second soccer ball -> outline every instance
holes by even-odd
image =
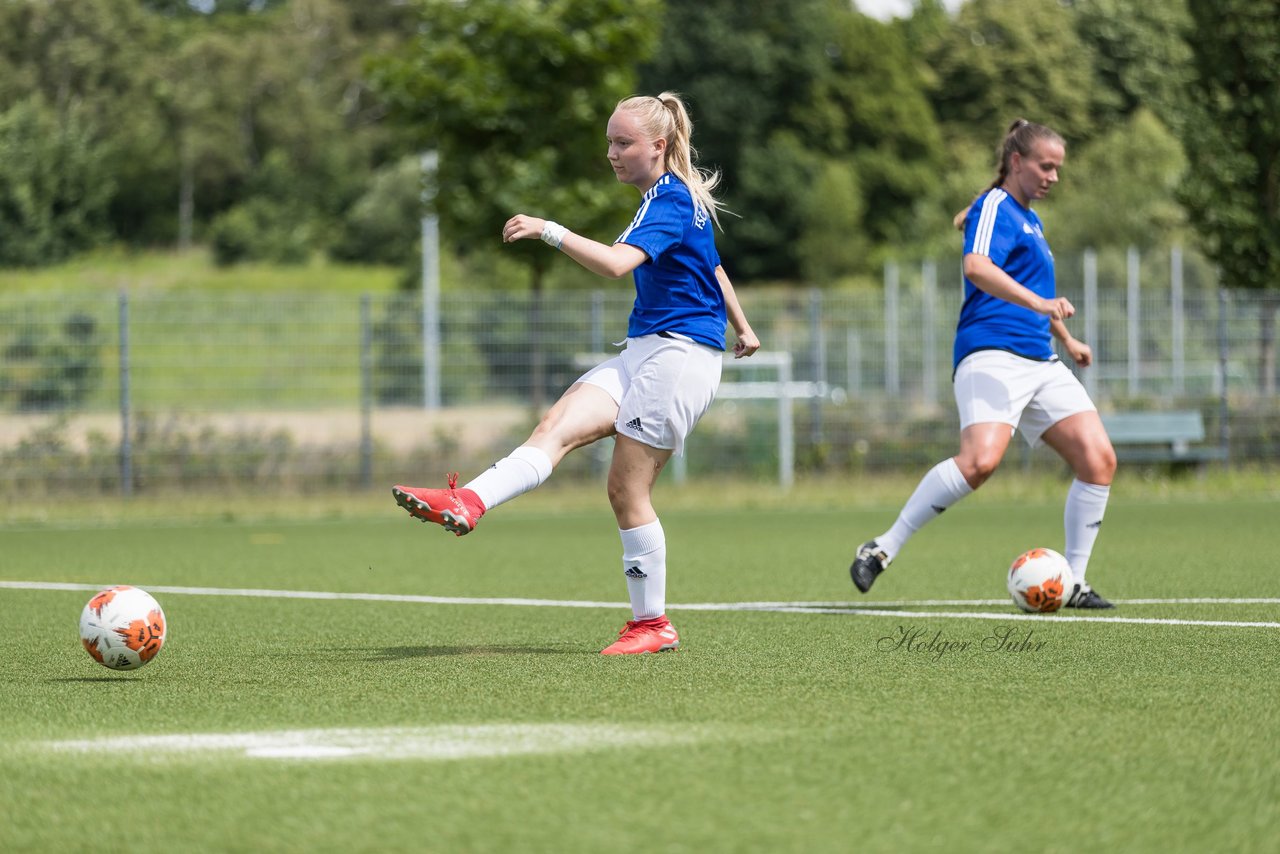
[[[1034,613],[1048,613],[1056,611],[1063,607],[1073,591],[1074,579],[1071,568],[1065,557],[1058,552],[1045,548],[1035,548],[1024,553],[1014,560],[1008,572],[1007,588],[1015,604],[1023,611]]]

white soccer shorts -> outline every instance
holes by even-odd
[[[578,381],[591,384],[605,390],[620,405],[615,425],[617,433],[658,449],[668,449],[683,455],[684,441],[713,402],[721,378],[722,352],[689,340],[655,334],[627,339],[625,348],[621,353],[586,372]]]
[[[954,392],[959,412],[961,430],[976,423],[1004,423],[1021,432],[1031,447],[1038,445],[1044,432],[1062,419],[1080,412],[1097,410],[1084,387],[1067,366],[1056,357],[1048,361],[1037,361],[999,350],[981,350],[966,356],[955,371]]]

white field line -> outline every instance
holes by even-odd
[[[361,759],[397,760],[408,759],[444,761],[477,758],[588,751],[633,746],[652,747],[656,745],[687,744],[713,737],[725,738],[725,732],[714,734],[697,727],[662,727],[607,724],[490,724],[482,725],[446,725],[423,727],[359,728],[109,737],[32,743],[36,749],[75,754],[103,753],[145,762],[192,755],[228,755],[254,759],[316,760]]]
[[[1025,614],[1014,612],[982,612],[908,611],[895,609],[937,606],[986,606],[1007,604],[1007,600],[910,600],[879,602],[752,602],[670,604],[671,611],[762,612],[831,614],[898,617],[1079,622],[1260,628],[1280,628],[1280,622],[1145,618],[1107,615]],[[626,603],[612,602],[518,598],[452,597],[414,595],[261,589],[148,586],[148,592],[184,595],[371,601],[425,604],[589,608],[626,608]],[[1231,605],[1248,604],[1280,604],[1280,598],[1116,599],[1119,605],[1207,604]],[[108,585],[49,582],[0,581],[0,588],[16,589],[97,591]]]
[[[954,599],[875,601],[864,600],[850,601],[825,601],[774,603],[766,603],[803,607],[875,608],[904,606],[909,607],[940,606],[985,606],[1010,604],[1008,597],[998,599],[970,599],[966,600]],[[1115,599],[1114,603],[1130,605],[1201,604],[1222,604],[1226,605],[1249,604],[1280,604],[1280,598],[1259,597],[1255,598],[1200,597],[1198,598],[1171,598]]]
[[[146,590],[151,593],[165,593],[183,595],[324,600],[347,600],[456,605],[496,605],[538,607],[613,608],[626,607],[626,603],[516,598],[441,597],[437,596],[364,593],[352,593],[244,588],[212,588],[147,585]],[[74,583],[0,581],[0,588],[22,589],[98,591],[112,585],[94,585]]]
[[[780,607],[767,610],[784,613],[836,614],[866,616],[904,617],[926,619],[941,618],[996,620],[1002,621],[1011,620],[1058,622],[1097,622],[1154,625],[1207,626],[1261,628],[1280,628],[1280,622],[1258,621],[1197,620],[1165,618],[1141,618],[1114,616],[1070,615],[1059,612],[1050,614],[967,612],[918,611],[805,607]]]

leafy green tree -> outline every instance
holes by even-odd
[[[1091,110],[1097,136],[1069,141],[1065,180],[1044,206],[1051,224],[1055,246],[1066,248],[1113,245],[1149,247],[1180,241],[1187,218],[1177,198],[1177,188],[1187,167],[1180,139],[1169,128],[1178,121],[1178,105],[1191,74],[1190,51],[1184,38],[1190,22],[1185,3],[1149,3],[1138,0],[1073,0],[1070,6],[1077,34],[1092,56],[1097,85],[1091,90]]]
[[[1181,135],[1192,165],[1183,184],[1183,199],[1214,260],[1219,264],[1225,284],[1235,287],[1280,289],[1280,9],[1271,0],[1195,0],[1190,6],[1195,25],[1189,42],[1195,61],[1195,77],[1187,91]]]
[[[305,232],[312,251],[333,242],[348,209],[364,192],[375,165],[400,156],[364,79],[364,53],[401,44],[412,9],[397,0],[207,0],[14,0],[0,4],[0,114],[26,104],[8,125],[11,151],[23,122],[35,121],[33,111],[55,117],[46,130],[58,142],[22,168],[32,170],[74,139],[102,166],[103,180],[84,196],[81,212],[57,211],[64,220],[75,215],[96,227],[75,232],[99,242],[115,238],[134,243],[189,243],[229,210],[253,202],[237,221],[279,224],[286,242]],[[90,245],[72,241],[56,252],[81,251]],[[82,166],[68,166],[66,181],[76,180]],[[8,240],[21,240],[10,217]],[[271,240],[260,239],[252,251],[266,251]]]
[[[289,2],[289,0],[140,0],[142,6],[149,11],[172,17],[210,17],[216,15],[241,15],[262,12]]]
[[[151,70],[155,100],[167,128],[166,137],[171,143],[162,154],[171,171],[166,183],[171,193],[176,183],[177,192],[166,200],[165,208],[177,217],[175,233],[179,247],[184,248],[192,243],[198,206],[211,213],[230,205],[252,169],[251,147],[244,144],[246,101],[252,89],[250,81],[244,79],[248,63],[247,39],[202,21],[174,31],[176,44],[171,51],[158,55]]]
[[[1145,0],[1073,0],[1071,5],[1076,31],[1083,43],[1090,47],[1095,72],[1099,85],[1093,89],[1093,111],[1096,123],[1103,129],[1141,109],[1150,110],[1167,125],[1171,125],[1192,72],[1191,54],[1186,39],[1190,18],[1185,1],[1152,3]]]
[[[1069,146],[1061,184],[1042,205],[1054,247],[1061,250],[1106,246],[1136,246],[1145,248],[1177,242],[1187,218],[1175,195],[1187,166],[1180,142],[1153,112],[1142,107],[1098,137],[1076,149]]]
[[[1194,0],[1190,4],[1193,25],[1189,42],[1195,62],[1195,76],[1187,92],[1181,136],[1192,166],[1182,186],[1182,200],[1227,286],[1280,291],[1280,8],[1271,0]],[[1262,336],[1262,383],[1265,393],[1275,394],[1275,320],[1277,301],[1273,297]]]
[[[117,109],[137,83],[135,71],[145,39],[144,21],[133,3],[118,3],[113,0],[15,0],[0,4],[0,106],[7,106],[37,93],[57,112],[78,103],[93,124],[104,127],[119,117]]]
[[[798,130],[799,115],[811,102],[816,81],[830,69],[827,48],[837,13],[847,12],[847,5],[831,0],[794,0],[785,4],[768,0],[705,0],[695,3],[669,3],[665,12],[660,47],[640,71],[643,91],[673,89],[687,95],[695,127],[694,142],[705,166],[721,169],[724,178],[718,193],[742,220],[725,220],[725,233],[717,238],[728,269],[735,279],[794,277],[800,265],[794,246],[804,224],[799,202],[821,169],[820,159],[807,152],[809,140]]]
[[[865,269],[871,253],[871,240],[865,227],[866,201],[864,189],[854,166],[846,161],[833,158],[825,162],[802,201],[801,211],[803,226],[796,248],[800,259],[800,273],[807,282],[826,283],[836,281],[850,272]]]
[[[283,260],[304,257],[334,241],[346,209],[364,192],[383,133],[377,126],[363,78],[364,41],[352,30],[352,6],[339,0],[292,0],[288,6],[256,14],[222,14],[179,18],[162,24],[177,46],[156,56],[152,69],[154,99],[161,109],[172,145],[168,158],[176,180],[177,235],[180,245],[190,241],[202,222],[209,224],[217,258],[224,262],[252,258]]]
[[[298,172],[281,148],[271,149],[250,176],[250,188],[242,201],[216,218],[210,225],[210,241],[215,262],[226,265],[248,260],[263,260],[286,264],[306,262],[316,244],[315,230],[321,219],[303,205],[297,192]]]
[[[419,156],[408,156],[378,169],[374,174],[364,193],[346,212],[342,233],[330,252],[336,259],[353,261],[360,260],[410,267],[418,261],[418,231],[416,226],[422,216],[422,196],[420,184],[422,169]]]
[[[121,4],[108,0],[17,0],[0,5],[0,112],[13,111],[7,124],[6,181],[11,191],[22,182],[29,182],[6,224],[5,241],[25,242],[25,263],[48,263],[111,238],[115,196],[126,189],[131,164],[139,160],[133,141],[147,126],[147,105],[137,72],[148,43],[145,22],[132,3]],[[22,153],[22,133],[38,126],[47,143],[29,142],[39,150]],[[33,228],[32,233],[14,232],[14,228]],[[54,157],[72,158],[64,163],[51,162]],[[92,186],[76,188],[79,181],[92,182]],[[38,173],[51,176],[41,184]],[[39,205],[55,206],[42,212]]]
[[[926,49],[926,57],[936,76],[929,96],[949,135],[960,133],[985,145],[996,140],[1013,119],[1021,116],[1053,127],[1072,143],[1086,140],[1095,133],[1090,111],[1090,93],[1094,90],[1095,78],[1091,52],[1076,33],[1071,10],[1056,0],[970,0],[963,5],[943,35]]]
[[[59,326],[38,322],[29,310],[20,323],[12,324],[6,335],[0,338],[0,402],[10,403],[19,410],[49,411],[71,408],[84,403],[99,387],[102,375],[101,352],[102,336],[97,323],[92,316],[76,311],[66,315]]]
[[[1051,126],[1065,137],[1071,152],[1094,136],[1093,93],[1097,91],[1092,49],[1076,34],[1074,12],[1058,0],[969,0],[949,18],[936,0],[927,0],[901,28],[925,67],[920,76],[943,132],[944,156],[931,193],[921,200],[918,219],[921,249],[930,254],[957,251],[959,243],[950,218],[992,182],[998,163],[998,148],[1006,129],[1015,118],[1022,117]]]
[[[407,49],[375,63],[372,77],[399,122],[423,150],[434,149],[440,157],[435,199],[444,235],[463,252],[498,242],[503,222],[521,211],[547,216],[588,235],[622,227],[638,202],[632,190],[616,186],[605,158],[604,124],[617,101],[633,92],[633,66],[647,56],[657,35],[659,3],[651,0],[421,0],[419,32]],[[558,258],[544,247],[527,241],[506,248],[530,269],[537,312],[547,271]],[[541,348],[536,339],[533,346],[535,403],[542,401]],[[536,337],[539,323],[535,315],[530,328]]]
[[[924,83],[903,31],[861,15],[851,13],[838,15],[827,48],[831,60],[830,71],[817,80],[810,106],[801,116],[809,142],[848,166],[862,191],[859,206],[866,211],[861,227],[871,245],[884,249],[907,247],[920,241],[920,205],[936,197],[936,177],[941,168],[944,148],[940,129],[924,91]],[[856,269],[867,270],[865,262]]]
[[[114,187],[106,150],[97,144],[92,124],[81,108],[71,104],[60,114],[36,95],[0,113],[0,181],[0,265],[37,266],[52,263],[105,241],[111,232],[106,212]]]
[[[632,66],[648,52],[655,36],[657,3],[652,0],[474,0],[463,5],[450,0],[422,0],[419,34],[405,52],[374,63],[373,80],[392,108],[394,118],[408,128],[423,150],[438,151],[437,206],[446,233],[463,251],[494,241],[506,219],[519,211],[542,212],[587,233],[616,225],[634,207],[635,198],[609,184],[610,172],[604,157],[604,123],[617,101],[633,92]],[[523,243],[510,249],[525,254],[537,290],[554,256]]]
[[[796,0],[792,3],[707,1],[669,4],[661,46],[653,59],[641,69],[643,89],[675,88],[690,95],[696,128],[695,139],[705,162],[724,170],[723,198],[743,219],[727,221],[721,249],[734,276],[743,280],[818,276],[824,281],[870,267],[873,248],[908,235],[914,207],[930,172],[940,164],[939,136],[916,65],[902,32],[861,15],[839,0]],[[841,251],[819,256],[824,234],[840,240]],[[814,194],[836,207],[821,209]]]
[[[991,181],[997,157],[995,150],[1010,120],[1019,115],[1048,124],[1061,132],[1069,143],[1064,182],[1044,205],[1056,246],[1063,248],[1122,244],[1146,246],[1172,241],[1186,220],[1175,193],[1186,163],[1179,138],[1169,129],[1176,124],[1181,87],[1189,74],[1188,49],[1183,37],[1190,23],[1184,3],[1149,4],[1134,0],[1079,0],[1014,4],[1004,0],[972,0],[950,23],[940,19],[937,0],[929,0],[904,24],[913,42],[932,63],[926,72],[933,100],[946,123],[949,166],[940,177],[948,209],[957,210]]]
[[[416,26],[418,16],[413,4],[398,0],[339,0],[347,10],[352,30],[360,35],[370,54],[386,48],[394,48],[403,41],[403,34],[412,32]]]
[[[359,94],[363,81],[364,48],[350,26],[351,6],[339,0],[292,0],[269,17],[270,27],[258,34],[251,58],[252,78],[246,118],[255,130],[254,143],[260,156],[277,149],[296,174],[290,198],[320,215],[319,225],[325,225],[359,195],[368,176],[369,148],[376,131],[369,116],[361,115]]]

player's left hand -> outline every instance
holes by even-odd
[[[738,336],[738,339],[733,348],[734,359],[752,356],[760,347],[760,342],[752,330],[748,329]]]
[[[1065,348],[1077,366],[1082,368],[1090,366],[1092,362],[1092,351],[1090,346],[1076,339],[1073,338],[1065,343]]]
[[[534,217],[523,214],[517,214],[509,219],[503,227],[503,243],[511,243],[521,239],[540,239],[546,220],[541,218]]]

